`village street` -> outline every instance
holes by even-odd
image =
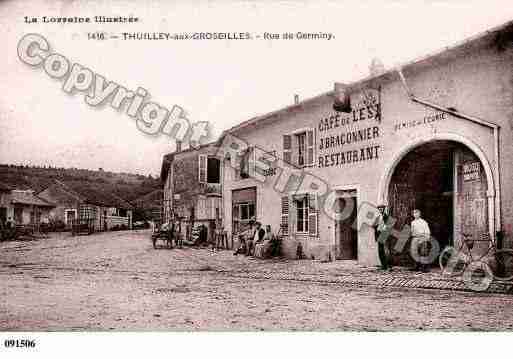
[[[95,234],[90,236],[71,237],[69,233],[53,234],[49,238],[33,241],[0,243],[0,331],[21,330],[28,331],[43,330],[276,330],[513,330],[513,295],[476,293],[449,290],[405,288],[371,285],[386,276],[414,275],[403,270],[395,270],[391,273],[382,273],[373,268],[364,268],[351,261],[322,262],[307,260],[262,260],[233,255],[231,251],[213,253],[206,249],[152,249],[148,231],[124,231]]]

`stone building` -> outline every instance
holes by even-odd
[[[174,152],[164,156],[161,171],[161,178],[164,184],[163,203],[163,220],[167,222],[173,218],[180,218],[183,224],[181,229],[187,238],[193,227],[204,225],[208,228],[208,238],[212,237],[216,219],[221,220],[223,215],[221,198],[222,190],[221,181],[222,175],[221,162],[217,155],[217,148],[215,142],[194,148],[183,149],[179,148]]]
[[[348,113],[333,111],[333,92],[328,92],[242,123],[224,132],[217,155],[223,159],[222,192],[225,226],[229,233],[236,233],[240,225],[253,216],[276,232],[280,229],[284,235],[283,252],[288,258],[298,255],[298,243],[305,257],[320,259],[354,259],[363,264],[377,265],[377,247],[371,223],[375,214],[372,210],[377,204],[385,204],[396,221],[395,228],[399,231],[412,220],[410,211],[419,207],[441,247],[457,244],[464,234],[477,238],[487,234],[494,239],[497,232],[505,236],[504,245],[510,247],[513,239],[513,65],[513,23],[507,23],[441,51],[402,65],[400,70],[378,71],[366,78],[346,85],[351,107]]]

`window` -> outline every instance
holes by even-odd
[[[256,217],[256,206],[257,200],[256,191],[256,187],[246,187],[248,188],[243,188],[232,191],[232,225],[233,233],[237,233],[246,227],[248,222],[252,217]]]
[[[210,156],[207,160],[207,183],[211,183],[216,184],[220,183],[220,160],[216,158]]]
[[[305,132],[295,135],[297,142],[297,143],[298,155],[297,153],[298,159],[297,164],[301,167],[305,166],[306,160],[306,132]]]
[[[239,205],[238,203],[239,211],[239,220],[242,221],[248,221],[252,218],[255,217],[255,207],[254,203],[240,203]]]
[[[21,206],[15,206],[14,211],[14,220],[16,224],[23,224],[23,207]]]
[[[283,135],[283,160],[287,163],[300,167],[307,167],[315,165],[314,164],[315,133],[313,129],[306,129],[303,131],[298,131],[292,134]]]
[[[283,138],[283,160],[287,163],[292,163],[292,147],[291,136],[289,135],[284,135]]]
[[[214,157],[210,157],[206,155],[199,155],[198,162],[198,175],[200,183],[219,184],[220,182],[220,171],[221,167],[220,164],[220,160]]]
[[[306,194],[292,197],[292,203],[294,207],[292,213],[293,219],[295,219],[295,226],[293,226],[293,230],[299,234],[306,234],[312,237],[317,237],[318,233],[317,196],[314,194]],[[284,234],[288,234],[289,214],[288,197],[282,197],[282,229]]]
[[[299,199],[295,199],[296,211],[296,233],[304,233],[308,232],[308,206],[308,196],[304,196]]]
[[[71,224],[73,219],[77,218],[76,217],[76,210],[74,209],[68,209],[66,210],[65,211],[65,224]]]

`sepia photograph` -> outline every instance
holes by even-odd
[[[242,348],[255,347],[251,335],[257,332],[295,334],[298,345],[304,333],[429,333],[512,332],[513,323],[513,6],[508,1],[418,0],[262,1],[68,0],[0,1],[1,60],[0,64],[0,356],[39,350],[47,333],[101,333],[102,338],[127,333],[118,340],[128,342],[134,333],[204,333],[217,333],[236,343],[241,332],[250,335]]]

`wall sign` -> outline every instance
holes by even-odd
[[[428,124],[439,121],[444,120],[448,118],[448,114],[445,112],[441,112],[441,111],[433,114],[427,115],[420,119],[396,123],[394,127],[394,131],[398,132],[397,131],[414,127]]]
[[[278,168],[274,167],[273,168],[276,157],[276,152],[274,149],[273,151],[263,152],[260,157],[259,160],[269,165],[269,168],[265,169],[262,169],[261,172],[264,176],[269,177],[275,176],[277,173],[277,169]]]
[[[478,180],[480,179],[480,171],[481,167],[479,162],[473,162],[469,163],[463,164],[463,181],[468,182]]]
[[[354,104],[352,112],[348,114],[334,113],[326,117],[320,119],[318,123],[318,167],[325,167],[338,166],[380,158],[379,157],[381,146],[373,141],[379,138],[381,129],[381,105],[378,91],[374,90],[367,90],[361,93],[359,101]],[[372,142],[365,146],[357,146],[367,142]]]

